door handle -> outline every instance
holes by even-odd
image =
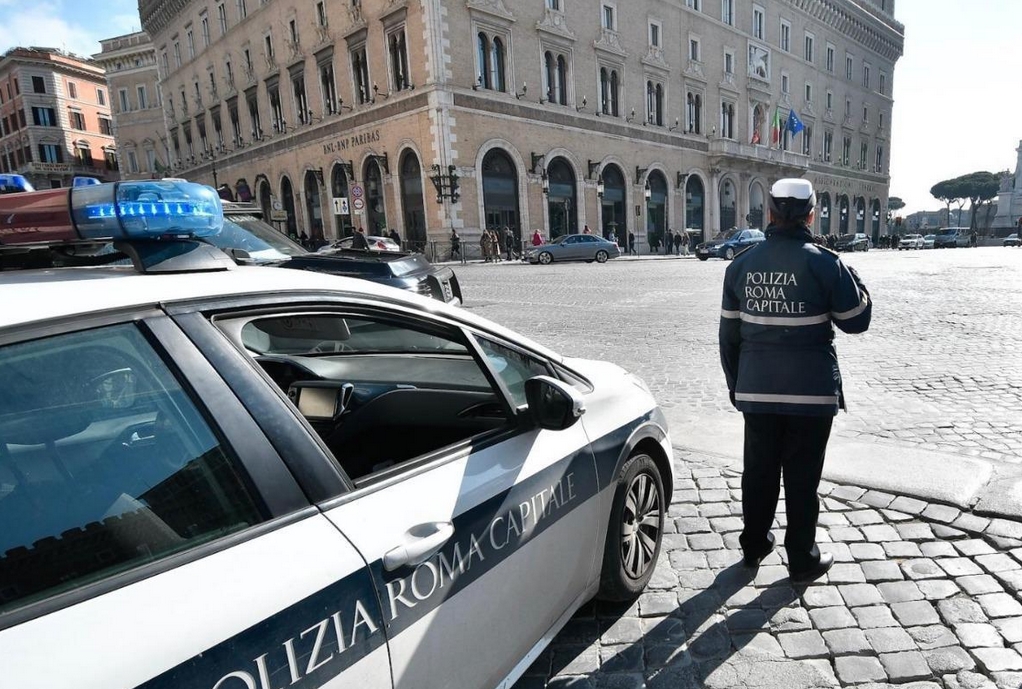
[[[386,552],[383,559],[383,563],[385,571],[393,571],[403,566],[414,566],[420,564],[436,554],[439,550],[454,534],[454,525],[450,522],[430,522],[417,525],[407,531],[402,544]]]

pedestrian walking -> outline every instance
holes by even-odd
[[[978,243],[978,236],[976,231],[972,230],[970,233],[970,247],[976,247]]]
[[[502,262],[501,249],[502,243],[500,238],[501,234],[499,228],[491,228],[489,242],[490,240],[490,254],[494,262]]]
[[[460,261],[461,257],[461,237],[453,227],[450,235],[451,249],[449,260],[454,260],[456,255]]]
[[[635,235],[633,231],[629,231],[627,236],[628,250],[629,255],[637,255],[636,251],[635,242]]]
[[[744,416],[745,430],[742,487],[742,509],[744,528],[739,538],[745,565],[754,568],[773,548],[774,538],[770,531],[775,515],[783,473],[787,519],[784,542],[791,581],[804,582],[818,578],[833,565],[833,555],[820,553],[814,539],[819,509],[817,492],[833,418],[844,405],[841,377],[833,341],[833,324],[846,333],[861,333],[869,328],[872,305],[869,294],[853,269],[845,265],[835,253],[814,245],[810,228],[814,220],[816,197],[811,183],[802,179],[782,179],[774,184],[769,195],[770,223],[766,230],[767,240],[742,253],[726,268],[719,333],[720,357],[732,403]]]
[[[506,254],[506,260],[511,261],[517,259],[516,246],[516,239],[514,234],[508,227],[504,227],[504,239]]]
[[[492,261],[490,249],[490,231],[488,228],[483,230],[480,239],[480,247],[484,262],[490,262]]]
[[[682,238],[682,233],[678,231],[675,231],[674,240],[675,256],[681,256]]]
[[[665,255],[670,255],[673,250],[673,231],[668,228],[665,238]]]
[[[354,232],[352,243],[352,249],[368,251],[369,249],[369,245],[364,233],[364,229],[360,227]]]
[[[535,230],[532,237],[532,246],[539,246],[543,244],[543,240],[539,230]]]
[[[402,246],[401,238],[399,234],[395,229],[391,229],[389,233],[389,238],[398,246],[399,250]]]

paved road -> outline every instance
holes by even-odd
[[[871,331],[859,337],[839,335],[837,343],[850,411],[837,417],[829,462],[833,479],[871,486],[864,478],[876,475],[879,488],[1014,516],[1022,516],[1022,364],[1022,264],[1022,249],[990,248],[903,252],[878,250],[845,256],[867,283],[876,304]],[[604,264],[530,266],[521,264],[471,265],[458,269],[470,308],[567,355],[607,359],[638,373],[647,381],[667,411],[676,445],[735,457],[740,455],[741,419],[728,402],[716,348],[721,284],[726,262],[683,258],[655,260],[621,259]]]

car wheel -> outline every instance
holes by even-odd
[[[599,250],[595,255],[596,262],[601,263],[605,263],[608,259],[608,253],[604,250]]]
[[[540,264],[547,265],[553,262],[553,256],[548,252],[544,251],[539,254],[538,259]]]
[[[735,256],[735,252],[733,248],[730,247],[726,249],[725,254],[725,258],[728,260],[733,260]]]
[[[665,495],[661,474],[652,458],[645,454],[636,454],[627,461],[620,472],[612,506],[601,575],[599,596],[604,600],[619,601],[631,600],[640,594],[650,579],[660,552],[666,508]]]

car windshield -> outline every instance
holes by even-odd
[[[572,235],[563,235],[554,239],[552,239],[547,243],[557,245],[563,244],[566,239]]]
[[[233,214],[225,217],[222,230],[217,234],[207,238],[210,243],[222,249],[238,249],[247,252],[250,260],[257,262],[278,262],[288,260],[292,257],[304,255],[308,253],[305,249],[265,223],[255,215],[245,214]]]
[[[737,229],[731,229],[719,232],[714,238],[714,240],[726,240],[731,238],[737,235],[741,231]]]

